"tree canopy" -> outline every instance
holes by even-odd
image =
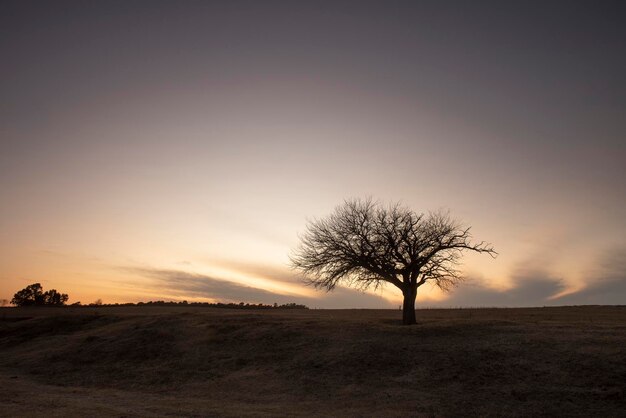
[[[10,303],[17,306],[61,306],[65,304],[69,298],[67,294],[60,293],[53,289],[44,292],[40,283],[34,283],[21,290],[16,293]]]

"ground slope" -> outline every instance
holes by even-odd
[[[198,308],[128,308],[6,309],[0,311],[0,415],[11,416],[193,416],[428,416],[489,415],[526,416],[623,416],[626,406],[626,307],[585,307],[518,309],[418,310],[419,325],[409,327],[398,325],[400,312],[370,310],[246,311]]]

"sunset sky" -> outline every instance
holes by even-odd
[[[70,294],[70,302],[168,300],[303,303],[311,307],[397,307],[402,297],[392,288],[366,293],[343,288],[327,294],[305,286],[288,266],[288,256],[309,219],[324,217],[346,198],[371,196],[383,202],[398,201],[420,213],[445,208],[471,228],[476,239],[491,242],[500,254],[497,259],[471,254],[463,260],[467,283],[447,295],[423,286],[418,293],[418,306],[527,306],[626,303],[626,3],[621,1],[513,2],[399,2],[147,1],[55,2],[1,1],[0,6],[0,298],[10,299],[16,291],[35,282]]]

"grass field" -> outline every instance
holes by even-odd
[[[259,311],[174,307],[67,308],[0,308],[0,415],[13,417],[60,416],[158,417],[163,416],[575,416],[626,416],[626,307],[589,307],[496,309],[418,310],[418,326],[399,326],[401,312],[384,310],[267,310]]]

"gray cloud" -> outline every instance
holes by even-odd
[[[610,252],[599,262],[597,271],[589,275],[588,285],[578,292],[559,298],[559,302],[572,305],[577,304],[626,304],[626,249],[617,249]]]
[[[499,290],[488,287],[477,279],[470,279],[452,291],[449,298],[443,301],[435,303],[425,303],[425,305],[452,307],[460,306],[469,307],[499,307],[542,306],[555,304],[548,298],[563,290],[564,286],[561,280],[539,271],[520,271],[513,278],[514,286],[507,290]]]
[[[335,308],[357,307],[362,308],[388,308],[393,305],[381,297],[351,289],[337,288],[333,292],[325,293],[320,290],[318,298],[299,296],[284,295],[260,289],[225,280],[218,279],[208,276],[176,270],[166,270],[147,268],[125,268],[126,271],[151,279],[154,285],[164,290],[178,294],[182,297],[204,297],[226,302],[272,303],[289,303],[293,302],[304,304],[310,307]]]
[[[162,289],[172,292],[190,297],[208,297],[226,301],[266,302],[273,297],[273,302],[281,302],[275,298],[281,296],[265,290],[239,284],[234,282],[216,279],[209,276],[191,273],[178,270],[166,270],[146,268],[135,268],[126,270],[147,278],[152,279],[155,285]]]
[[[423,305],[452,307],[457,306],[491,306],[496,307],[529,306],[577,305],[596,304],[626,304],[626,250],[619,248],[611,251],[599,259],[596,270],[588,274],[586,287],[574,293],[551,299],[555,295],[566,289],[562,281],[544,272],[538,271],[519,271],[513,278],[514,286],[510,289],[503,291],[490,288],[478,280],[470,280],[453,291],[448,299],[435,303],[425,303]]]
[[[276,281],[285,282],[292,282],[297,281],[297,274],[287,266],[279,266],[271,264],[262,264],[250,262],[228,259],[229,260],[223,259],[219,260],[210,260],[211,263],[240,272],[251,274]]]

